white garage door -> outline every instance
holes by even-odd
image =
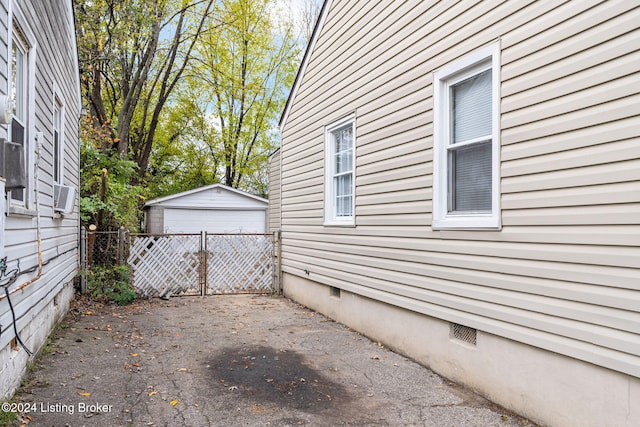
[[[178,209],[164,209],[164,215],[165,233],[199,233],[202,231],[206,231],[210,233],[265,233],[265,210],[259,210],[235,211],[229,210],[200,210]]]

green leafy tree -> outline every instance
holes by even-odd
[[[147,185],[151,192],[157,196],[163,196],[219,182],[220,157],[216,147],[216,119],[205,111],[206,105],[200,102],[199,94],[201,89],[191,89],[185,85],[176,98],[175,103],[167,109],[167,119],[158,131],[156,143],[150,162]]]
[[[93,126],[94,119],[90,116],[86,116],[81,119],[81,181],[80,192],[81,220],[85,225],[94,224],[101,230],[114,230],[122,226],[130,230],[136,230],[139,224],[138,209],[143,193],[142,187],[131,184],[131,178],[136,172],[136,166],[135,162],[121,158],[117,152],[102,150],[102,146],[109,141],[110,135],[109,130],[97,129]]]
[[[142,180],[146,172],[157,129],[160,123],[162,111],[176,88],[191,58],[192,53],[206,23],[212,16],[215,0],[183,0],[179,2],[168,0],[76,0],[74,4],[77,21],[79,61],[81,70],[83,95],[96,129],[102,129],[110,134],[102,146],[101,150],[114,149],[122,159],[131,158],[137,165],[137,173],[131,177],[138,181]],[[209,21],[209,27],[216,27]]]
[[[305,45],[309,42],[313,33],[318,17],[322,9],[323,4],[323,0],[306,0],[302,3],[300,12],[302,29]]]
[[[111,229],[121,225],[135,229],[139,220],[137,212],[145,197],[156,197],[218,182],[266,196],[267,157],[279,144],[277,122],[294,78],[300,57],[301,47],[292,23],[277,19],[273,0],[183,0],[179,2],[167,0],[75,0],[83,97],[88,116],[83,121],[82,156],[82,219],[98,224],[101,229]]]
[[[259,172],[266,169],[268,155],[278,146],[277,121],[286,101],[299,61],[300,46],[297,42],[297,36],[291,23],[278,20],[274,13],[274,2],[269,0],[222,0],[220,4],[220,21],[227,24],[207,27],[193,55],[198,59],[189,77],[190,91],[200,95],[192,98],[200,108],[192,108],[193,113],[190,124],[201,129],[190,131],[186,138],[191,141],[199,140],[200,148],[209,151],[223,183],[234,188],[265,188],[265,174]]]

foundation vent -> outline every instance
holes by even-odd
[[[334,287],[330,287],[330,296],[336,298],[340,298],[341,294],[341,292],[340,288]]]
[[[457,340],[476,346],[477,344],[477,330],[460,324],[454,323],[450,323],[450,337]]]

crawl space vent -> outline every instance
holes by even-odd
[[[460,341],[476,346],[477,344],[477,330],[466,326],[455,323],[450,323],[450,337],[456,340]]]
[[[331,297],[340,298],[341,294],[341,292],[340,288],[334,287],[330,287],[330,295]]]

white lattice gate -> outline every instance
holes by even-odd
[[[128,263],[131,268],[134,288],[140,297],[183,295],[198,295],[228,293],[262,293],[274,291],[275,265],[274,236],[269,234],[202,234],[130,235]]]
[[[274,275],[274,244],[272,235],[206,235],[207,268],[206,273],[207,294],[224,293],[267,292],[273,291]]]

